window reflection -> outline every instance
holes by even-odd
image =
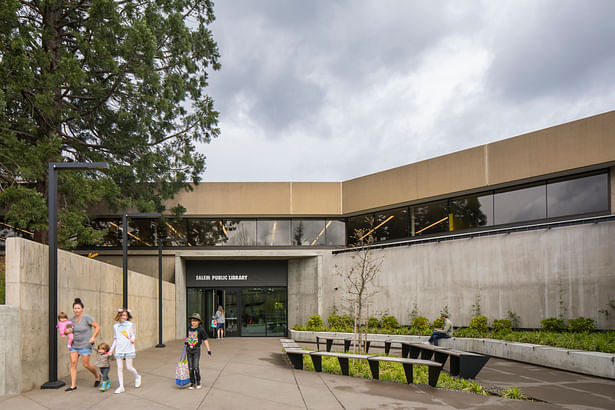
[[[608,211],[609,207],[608,192],[608,176],[605,172],[600,174],[588,176],[574,179],[548,183],[547,186],[547,209],[548,217],[552,218],[570,215]]]
[[[399,208],[393,210],[377,213],[375,215],[375,237],[376,241],[382,241],[399,238],[407,237],[409,229],[408,212],[408,208]]]
[[[266,295],[263,288],[242,288],[242,302],[243,308],[241,324],[242,325],[241,334],[243,336],[266,336],[266,311],[265,307]]]
[[[257,246],[290,246],[291,242],[290,239],[291,225],[289,220],[257,220]]]
[[[412,207],[412,236],[419,235],[425,235],[449,231],[449,215],[447,201],[441,201]]]
[[[345,245],[346,227],[344,222],[340,220],[327,220],[327,223],[325,227],[326,231],[325,233],[326,237],[326,245]]]
[[[493,224],[493,194],[471,196],[454,199],[450,201],[450,212],[452,215],[450,230],[458,230],[488,226]]]
[[[112,247],[117,247],[121,246],[121,238],[122,236],[120,226],[121,228],[121,220],[119,219],[101,218],[90,221],[90,225],[94,230],[101,231],[106,231],[102,237],[96,244],[97,246]]]
[[[546,218],[546,188],[544,183],[540,185],[501,192],[497,192],[494,196],[494,202],[495,224],[505,224],[542,219]]]
[[[6,244],[6,238],[13,237],[23,237],[33,239],[34,233],[27,230],[21,229],[6,223],[0,219],[0,249],[4,249]]]
[[[218,220],[196,219],[188,219],[187,222],[188,235],[187,235],[189,243],[195,246],[213,246],[221,244],[227,239],[224,233],[221,225]]]
[[[255,246],[257,242],[256,239],[256,233],[257,229],[256,220],[238,220],[234,219],[230,220],[219,221],[223,230],[223,232],[227,239],[221,244],[229,246]]]
[[[292,219],[292,245],[297,246],[312,246],[323,245],[325,242],[325,220],[298,220]]]
[[[350,246],[350,244],[356,244],[358,239],[356,236],[358,232],[367,233],[371,228],[370,219],[373,220],[374,216],[373,214],[369,214],[352,217],[347,218],[346,228],[347,242]]]

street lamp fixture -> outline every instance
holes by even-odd
[[[50,162],[48,165],[48,226],[49,274],[49,370],[49,380],[40,387],[43,389],[58,389],[66,384],[62,381],[58,380],[57,375],[57,339],[56,332],[57,310],[57,205],[57,171],[62,169],[79,170],[109,169],[109,165],[105,162],[95,162],[91,163],[79,162]]]

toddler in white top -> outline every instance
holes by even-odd
[[[123,381],[123,361],[125,361],[127,370],[131,372],[135,378],[135,387],[138,388],[141,384],[141,377],[131,363],[136,356],[135,350],[136,326],[131,322],[132,316],[129,309],[124,308],[119,310],[114,319],[119,323],[113,325],[114,340],[109,352],[114,354],[116,359],[118,376],[119,387],[113,392],[117,394],[125,392]]]

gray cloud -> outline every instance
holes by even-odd
[[[221,137],[203,150],[209,155],[205,180],[336,180],[352,178],[520,134],[613,109],[615,101],[615,55],[611,51],[610,39],[615,37],[615,25],[610,22],[615,12],[615,2],[604,0],[581,2],[564,0],[464,1],[334,1],[238,0],[217,2],[214,35],[222,50],[222,71],[212,74],[210,91],[221,114]]]
[[[493,47],[496,53],[489,75],[490,85],[501,92],[503,97],[518,102],[548,96],[558,96],[562,98],[573,98],[588,91],[595,92],[597,87],[611,87],[615,73],[615,57],[612,44],[615,37],[615,2],[608,0],[596,0],[588,2],[565,0],[553,0],[538,3],[539,7],[526,7],[515,10],[499,29]]]

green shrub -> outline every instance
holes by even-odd
[[[397,319],[392,315],[387,315],[382,317],[382,327],[386,329],[396,329],[400,327],[400,326]]]
[[[380,326],[380,322],[377,318],[373,317],[370,317],[368,320],[368,328],[372,329],[376,329]]]
[[[495,319],[494,321],[493,319],[492,329],[497,332],[502,331],[510,331],[512,327],[512,323],[511,320],[503,319]]]
[[[354,321],[352,317],[349,315],[345,314],[341,316],[342,321],[342,325],[345,327],[350,328],[352,329],[354,326]]]
[[[429,330],[430,326],[429,320],[426,317],[422,316],[417,316],[412,320],[411,327],[415,329],[419,332],[423,332]]]
[[[433,321],[433,328],[442,328],[444,323],[444,321],[440,318],[439,318]]]
[[[469,325],[469,328],[475,331],[482,333],[486,333],[488,330],[488,318],[482,315],[478,315],[478,316],[472,318]]]
[[[544,319],[541,322],[542,330],[546,331],[557,332],[561,332],[566,330],[566,325],[564,321],[564,320],[555,317],[552,317]]]
[[[569,331],[575,333],[589,333],[595,330],[595,324],[594,320],[590,318],[579,317],[569,321]]]
[[[306,328],[308,330],[319,330],[321,329],[323,324],[322,319],[319,315],[312,315],[308,320],[308,322]]]
[[[342,317],[336,314],[331,314],[333,315],[328,316],[327,321],[329,327],[333,328],[337,328],[342,326]]]

